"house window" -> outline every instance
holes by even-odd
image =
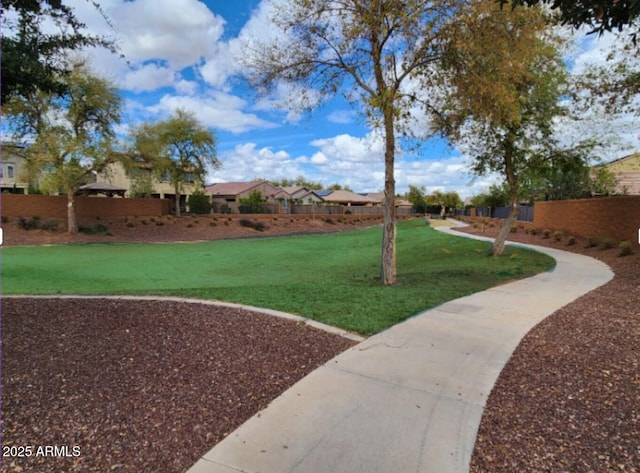
[[[7,168],[7,177],[11,179],[14,178],[14,166],[12,165],[8,165]]]
[[[192,172],[186,172],[184,176],[184,182],[187,183],[191,184],[195,182],[194,175]]]
[[[169,182],[170,180],[170,175],[169,171],[164,171],[160,177],[160,181],[163,182]]]

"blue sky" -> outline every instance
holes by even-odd
[[[192,111],[200,121],[216,133],[222,168],[209,175],[208,182],[242,181],[256,178],[279,179],[299,176],[328,185],[335,183],[349,186],[359,192],[378,192],[384,187],[382,145],[376,132],[367,128],[359,116],[339,97],[307,116],[278,108],[273,101],[258,97],[237,78],[243,69],[237,58],[242,55],[242,38],[274,34],[268,20],[268,0],[133,0],[99,0],[112,24],[110,28],[87,0],[65,0],[93,32],[115,37],[126,60],[104,51],[87,52],[94,70],[112,79],[118,86],[126,102],[125,116],[120,130],[122,134],[143,121],[153,121],[165,118],[178,107]],[[486,190],[495,178],[476,179],[471,185],[467,158],[456,150],[448,148],[441,140],[430,140],[413,153],[400,153],[396,160],[397,192],[405,192],[409,185],[425,186],[428,193],[434,190],[457,191],[463,198]],[[573,64],[580,64],[593,55],[594,46],[583,46],[571,59]],[[285,88],[279,92],[290,95],[296,92]],[[610,159],[620,156],[621,151],[612,152]]]

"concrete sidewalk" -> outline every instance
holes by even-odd
[[[500,372],[523,336],[536,324],[561,307],[610,280],[614,275],[606,265],[594,259],[558,250],[535,247],[556,259],[558,265],[552,271],[449,302],[410,319],[364,341],[325,364],[300,381],[217,445],[191,468],[187,473],[327,473],[331,472],[360,473],[420,472],[447,473],[468,472],[470,459],[485,402]]]

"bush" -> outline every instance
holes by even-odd
[[[24,217],[19,217],[18,221],[18,225],[20,229],[27,230],[37,229],[40,228],[40,217],[36,216],[34,216],[29,219],[28,219]]]
[[[335,222],[330,218],[326,218],[325,221],[325,223],[332,225],[335,225]]]
[[[566,241],[567,246],[571,246],[576,244],[576,238],[572,236],[570,236],[569,238],[568,236],[567,243]]]
[[[549,239],[551,235],[551,230],[546,229],[542,231],[543,237],[543,239]]]
[[[631,242],[627,240],[626,241],[622,241],[619,245],[619,256],[624,256],[631,255],[633,252],[633,246]]]
[[[127,222],[126,224],[126,228],[127,227],[131,228],[136,226],[135,225],[133,222]]]
[[[512,233],[516,233],[518,231],[518,227],[515,225],[514,225],[510,228],[510,232]]]
[[[529,234],[534,236],[538,234],[538,232],[539,232],[537,228],[533,227],[532,226],[529,230]]]
[[[604,250],[613,248],[615,246],[615,242],[613,239],[604,237],[600,241],[598,247],[600,250]]]
[[[157,222],[156,220],[156,226],[163,226],[166,224],[162,221],[158,220]]]
[[[9,217],[7,216],[2,216],[1,218],[1,222],[6,224],[7,223],[9,222]]]
[[[255,221],[248,219],[241,219],[240,218],[239,223],[241,226],[255,229],[257,231],[262,231],[266,230],[266,226],[263,222],[259,221]]]
[[[562,241],[563,237],[563,233],[560,231],[556,231],[553,233],[553,237],[555,241],[560,242]]]
[[[100,223],[92,225],[80,225],[78,228],[78,232],[90,235],[99,234],[107,234],[109,230],[107,226]]]
[[[212,206],[208,195],[201,191],[196,191],[190,195],[187,201],[189,208],[190,212],[197,214],[207,214],[211,212]]]
[[[585,248],[592,248],[598,246],[599,242],[598,238],[596,237],[588,237],[585,246]]]

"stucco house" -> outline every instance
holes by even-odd
[[[640,195],[640,153],[635,153],[595,167],[605,167],[614,174],[618,181],[618,192],[630,195]]]
[[[320,204],[324,203],[323,199],[313,191],[303,186],[288,186],[281,189],[289,195],[288,199],[294,203],[299,204],[307,205],[314,204]]]
[[[344,190],[338,190],[332,192],[325,196],[323,198],[326,203],[350,206],[376,206],[381,204],[377,197],[371,197]]]
[[[249,182],[237,182],[215,183],[205,187],[205,193],[211,196],[213,209],[214,213],[225,211],[227,209],[234,213],[239,213],[240,200],[249,197],[252,192],[257,191],[266,198],[268,204],[276,204],[282,201],[286,201],[288,194],[281,189],[275,187],[265,181],[251,181]]]
[[[19,194],[28,194],[29,190],[29,183],[25,176],[25,159],[19,151],[24,150],[24,146],[8,143],[0,143],[1,164],[0,173],[0,178],[1,192],[5,192]]]

